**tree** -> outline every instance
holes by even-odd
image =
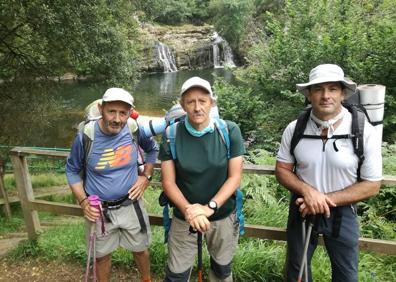
[[[68,72],[72,72],[78,75],[90,75],[111,78],[125,78],[132,79],[137,76],[137,63],[139,47],[136,24],[131,15],[132,10],[129,1],[107,1],[103,0],[91,1],[69,0],[71,1],[57,0],[52,1],[44,0],[34,0],[30,1],[16,0],[5,0],[0,5],[0,61],[2,65],[0,72],[0,79],[14,79],[43,76],[58,76]]]

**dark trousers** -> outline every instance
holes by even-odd
[[[356,213],[352,206],[347,206],[337,207],[338,212],[341,216],[341,225],[339,230],[339,234],[336,238],[332,233],[334,220],[334,211],[331,212],[331,217],[327,219],[322,215],[317,222],[317,230],[313,230],[307,256],[308,263],[309,281],[313,281],[311,270],[311,262],[312,256],[317,246],[318,238],[318,234],[323,234],[324,243],[331,262],[332,272],[332,282],[351,282],[358,281],[358,249],[359,229],[357,217]],[[292,197],[289,210],[289,215],[287,229],[287,247],[286,270],[286,281],[295,282],[297,281],[303,251],[302,230],[302,219],[295,203],[295,197]]]

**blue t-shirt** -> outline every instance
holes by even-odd
[[[94,140],[92,144],[92,150],[89,156],[86,171],[86,177],[84,185],[85,191],[90,195],[98,195],[101,200],[114,200],[119,199],[125,196],[136,181],[138,169],[137,164],[137,147],[130,133],[127,125],[117,135],[107,135],[102,132],[97,121],[94,128]],[[69,184],[74,184],[82,181],[79,174],[85,166],[82,132],[80,132],[75,139],[71,149],[71,152],[67,160],[66,169],[66,174]],[[155,163],[158,149],[156,142],[152,138],[148,138],[141,134],[139,137],[139,144],[146,154],[146,163]]]

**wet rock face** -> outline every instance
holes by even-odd
[[[213,49],[213,45],[216,41],[217,37],[214,37],[215,31],[213,27],[208,25],[198,26],[187,25],[175,27],[166,27],[147,25],[142,25],[142,31],[145,37],[144,50],[145,57],[142,63],[143,70],[150,72],[160,72],[167,71],[163,64],[164,59],[163,56],[159,56],[158,47],[161,43],[167,46],[173,54],[177,69],[189,69],[210,68],[214,67]],[[219,50],[222,50],[221,45]]]

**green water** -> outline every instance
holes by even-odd
[[[21,86],[15,86],[0,90],[5,97],[0,109],[3,115],[0,121],[0,145],[10,145],[67,148],[72,144],[76,131],[76,125],[83,119],[85,107],[93,101],[100,98],[108,87],[117,87],[117,85],[110,85],[99,82],[85,82],[63,82],[59,83],[39,82]],[[173,101],[177,100],[182,83],[191,76],[199,76],[208,80],[212,83],[217,76],[232,82],[232,72],[222,69],[210,69],[206,70],[180,71],[175,73],[164,73],[148,74],[143,76],[132,92],[137,110],[141,115],[158,116],[163,116],[166,110],[172,106]]]

